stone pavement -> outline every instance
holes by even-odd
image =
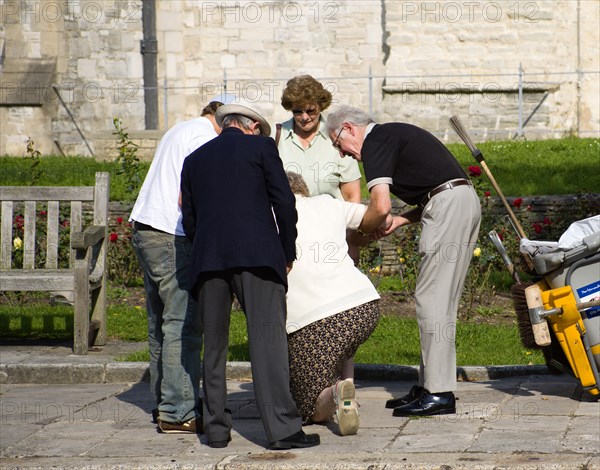
[[[212,449],[205,445],[205,436],[159,434],[149,415],[152,405],[144,378],[148,364],[116,363],[113,359],[124,352],[143,349],[145,345],[113,344],[84,356],[73,356],[65,346],[0,346],[0,468],[103,468],[298,469],[496,469],[500,468],[533,469],[600,469],[600,405],[596,399],[582,390],[577,381],[567,375],[551,375],[538,368],[463,368],[459,373],[470,380],[459,381],[457,414],[420,419],[395,418],[384,407],[384,400],[407,392],[413,383],[409,380],[393,380],[396,375],[414,378],[414,368],[357,368],[357,398],[360,403],[361,425],[357,436],[338,436],[334,423],[306,427],[306,431],[320,433],[322,445],[309,449],[286,451],[269,451],[255,404],[247,364],[229,365],[229,406],[233,412],[232,441],[226,449]]]

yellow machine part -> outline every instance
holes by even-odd
[[[570,286],[566,286],[549,290],[547,285],[539,283],[542,290],[542,299],[545,309],[560,308],[564,312],[560,315],[550,315],[547,319],[568,360],[575,377],[579,379],[581,386],[594,396],[600,393],[599,384],[597,384],[582,340],[582,336],[586,330],[580,314],[576,307],[577,302]]]

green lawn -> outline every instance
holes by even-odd
[[[478,144],[487,165],[505,196],[516,197],[586,193],[598,193],[600,189],[600,139],[562,138],[564,139],[536,141],[512,141],[490,142]],[[464,144],[455,143],[447,145],[464,169],[478,164]],[[368,197],[363,177],[363,197]],[[488,179],[483,170],[481,178]],[[495,194],[490,184],[490,190]]]
[[[598,192],[600,185],[600,139],[562,138],[564,139],[533,141],[511,141],[489,142],[478,144],[488,166],[506,196],[524,196],[574,194],[580,192]],[[111,200],[125,200],[127,194],[124,176],[118,174],[118,165],[113,162],[98,162],[86,157],[69,157],[45,156],[39,159],[40,180],[36,185],[93,185],[95,171],[109,171],[111,175]],[[0,160],[0,186],[11,185],[28,185],[31,180],[31,161],[21,157],[2,156]],[[464,144],[455,143],[447,145],[465,169],[469,166],[477,164]],[[142,181],[149,167],[149,163],[141,163],[141,176]],[[363,196],[368,196],[363,179]]]
[[[497,365],[544,364],[543,356],[537,351],[532,352],[523,348],[520,343],[518,331],[516,326],[477,324],[466,322],[459,322],[457,326],[457,365]],[[62,305],[35,304],[22,306],[16,305],[11,306],[3,305],[0,309],[0,339],[8,338],[35,339],[58,339],[67,340],[72,338],[73,320],[73,307]],[[371,338],[358,351],[356,358],[357,363],[414,365],[419,363],[419,340],[416,320],[391,316],[383,316]],[[145,308],[138,307],[111,306],[108,311],[108,334],[110,338],[126,341],[145,341],[147,337],[147,324]],[[231,322],[229,356],[229,361],[249,361],[245,318],[242,312],[233,312]],[[149,361],[148,350],[143,351],[120,359],[128,361]],[[440,330],[440,339],[448,333]]]
[[[119,168],[116,163],[107,161],[103,162],[84,157],[45,156],[40,158],[38,168],[39,178],[36,182],[35,186],[94,186],[96,172],[105,171],[110,173],[110,197],[111,201],[127,200],[127,186],[124,176],[118,173]],[[23,157],[2,156],[0,160],[0,186],[23,186],[30,185],[32,179],[31,162]],[[149,168],[150,163],[140,163],[142,181]]]

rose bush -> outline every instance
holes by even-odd
[[[131,242],[132,234],[132,227],[131,223],[125,221],[119,216],[109,223],[110,228],[108,238],[108,269],[109,279],[115,283],[124,286],[129,286],[140,285],[142,282],[143,274]]]

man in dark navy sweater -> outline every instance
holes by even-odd
[[[256,401],[271,449],[285,449],[315,446],[320,443],[318,434],[305,435],[301,428],[301,419],[289,388],[288,348],[285,328],[287,275],[295,259],[296,220],[295,198],[292,193],[274,141],[270,136],[270,126],[261,115],[249,107],[238,104],[228,104],[220,107],[214,117],[223,130],[219,136],[196,150],[185,160],[181,177],[181,201],[183,224],[186,235],[192,242],[191,273],[192,295],[197,298],[204,331],[203,410],[204,431],[210,447],[225,447],[231,439],[231,414],[226,408],[226,368],[230,312],[234,293],[239,301],[246,316]]]

